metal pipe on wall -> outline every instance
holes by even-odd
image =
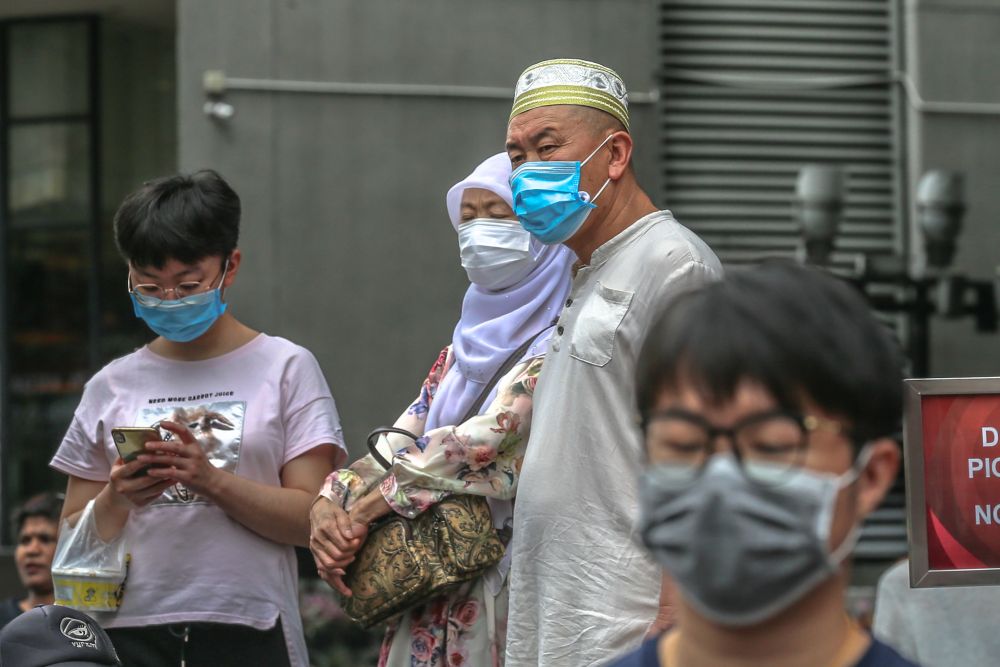
[[[922,97],[915,83],[907,73],[899,72],[896,77],[903,87],[910,104],[915,111],[925,113],[976,115],[1000,115],[1000,103],[926,100]]]
[[[370,96],[394,96],[478,99],[494,99],[513,100],[514,92],[513,88],[435,84],[365,83],[287,80],[228,77],[222,70],[206,70],[203,76],[203,86],[205,93],[212,97],[220,97],[230,91],[243,91]],[[629,92],[629,104],[651,104],[659,100],[659,90]]]

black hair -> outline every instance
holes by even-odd
[[[29,518],[36,517],[43,518],[58,526],[64,499],[63,493],[44,492],[31,497],[14,510],[11,523],[13,531],[13,537],[16,542],[25,523]]]
[[[830,413],[848,420],[855,445],[875,438],[894,436],[900,428],[902,404],[902,354],[897,342],[888,329],[877,320],[860,293],[848,284],[822,271],[783,261],[772,261],[750,269],[734,270],[722,281],[678,297],[652,329],[643,348],[637,368],[639,410],[646,418],[663,390],[676,388],[680,382],[691,383],[704,398],[716,404],[732,399],[741,381],[751,380],[764,387],[785,410],[801,411],[806,398]]]
[[[149,181],[125,198],[114,217],[115,239],[121,255],[134,266],[162,268],[166,262],[173,259],[189,265],[211,256],[228,257],[238,245],[241,204],[238,195],[216,171],[206,169],[189,174],[178,174]]]

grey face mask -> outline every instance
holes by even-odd
[[[644,472],[640,481],[640,518],[638,526],[644,544],[681,589],[686,600],[704,617],[725,626],[749,626],[763,621],[783,611],[836,572],[857,541],[858,525],[831,554],[827,546],[838,492],[855,481],[868,456],[864,449],[854,468],[839,476],[801,469],[783,473],[780,483],[765,486],[748,480],[731,454],[714,454],[699,477],[692,483],[680,484],[675,470],[665,465],[653,465]]]

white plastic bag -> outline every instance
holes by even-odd
[[[70,607],[86,612],[103,612],[116,611],[120,607],[130,557],[126,552],[125,540],[121,536],[109,542],[102,541],[97,533],[93,506],[95,500],[91,500],[84,509],[75,526],[71,526],[68,520],[63,522],[59,532],[59,538],[52,566],[55,600],[56,604]]]

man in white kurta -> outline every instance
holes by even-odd
[[[586,61],[560,60],[533,65],[519,78],[506,147],[514,168],[515,207],[525,227],[548,242],[560,239],[580,258],[571,293],[560,317],[537,388],[532,432],[520,479],[515,510],[506,667],[599,665],[639,644],[662,606],[660,570],[643,552],[633,532],[641,441],[633,388],[636,359],[648,330],[675,295],[723,275],[719,260],[702,240],[675,221],[669,211],[658,211],[634,179],[625,87],[614,71]],[[579,162],[579,192],[590,209],[577,228],[564,206],[558,214],[552,194],[539,198],[540,180],[518,171],[545,173],[545,161]],[[544,215],[538,210],[545,199],[551,203]]]

